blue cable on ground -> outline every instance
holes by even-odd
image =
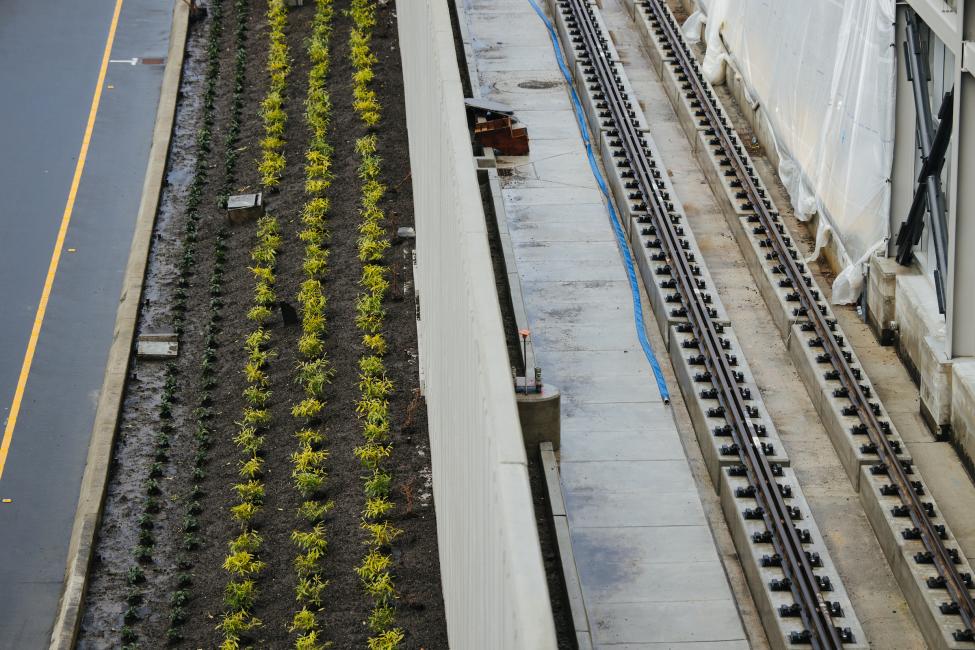
[[[566,65],[562,50],[554,27],[535,0],[527,0],[546,27],[555,50],[557,62],[570,90],[576,118],[585,146],[590,167],[601,191],[605,198],[618,246],[623,258],[631,289],[635,324],[639,341],[647,359],[654,373],[659,393],[665,404],[670,402],[670,394],[658,360],[650,343],[645,327],[642,304],[636,272],[625,234],[617,213],[604,178],[599,168],[593,149],[588,127],[580,100],[572,81],[572,75]]]

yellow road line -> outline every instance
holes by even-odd
[[[104,51],[80,151],[42,292],[33,324],[24,359],[0,446],[0,478],[2,478],[18,416],[55,277],[57,272],[66,235],[71,219],[78,190],[85,165],[115,36],[123,0],[117,0],[115,6]]]

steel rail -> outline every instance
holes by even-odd
[[[900,499],[909,509],[910,517],[947,588],[969,633],[975,630],[975,604],[964,580],[955,567],[954,559],[942,541],[940,532],[936,529],[887,436],[889,424],[882,424],[833,330],[835,326],[817,306],[817,299],[785,242],[784,227],[777,221],[758,186],[756,177],[720,112],[710,90],[704,84],[693,56],[687,47],[671,14],[661,6],[661,0],[642,0],[643,6],[652,12],[691,87],[733,168],[769,239],[778,258],[800,299],[801,304],[834,367],[838,372],[839,378],[866,429],[870,441],[876,447],[879,459],[896,486]]]
[[[612,115],[623,148],[634,171],[634,178],[651,211],[651,218],[669,261],[691,326],[704,354],[706,365],[718,390],[719,401],[732,427],[732,435],[750,484],[756,488],[756,501],[763,511],[763,519],[772,536],[773,547],[782,559],[782,568],[800,610],[800,615],[809,635],[808,641],[814,648],[840,649],[843,642],[842,633],[833,623],[830,605],[822,595],[820,584],[793,520],[792,510],[786,503],[772,467],[761,448],[761,438],[751,422],[749,412],[730,361],[724,353],[719,329],[702,298],[695,279],[695,268],[688,258],[674,222],[669,215],[668,201],[654,176],[655,163],[649,159],[645,141],[637,129],[628,107],[631,100],[624,95],[617,76],[606,57],[605,39],[596,27],[593,9],[583,0],[568,0],[588,54],[589,65],[594,69]]]

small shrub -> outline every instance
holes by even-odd
[[[254,582],[251,578],[240,581],[231,581],[226,585],[224,593],[224,602],[226,606],[232,610],[250,610],[253,606],[257,597],[257,590]]]
[[[262,537],[254,530],[243,532],[228,544],[231,554],[245,553],[244,552],[252,554],[256,553],[263,543]]]
[[[333,501],[323,502],[316,500],[306,500],[298,507],[298,516],[312,524],[319,522],[324,519],[325,515],[334,507]]]
[[[394,617],[395,611],[391,606],[384,604],[376,607],[372,611],[368,620],[368,626],[373,633],[381,633],[390,629],[395,623]]]
[[[240,501],[257,505],[263,503],[265,492],[264,484],[256,480],[251,480],[244,483],[240,483],[233,485]]]
[[[306,607],[302,607],[295,615],[293,619],[292,624],[289,629],[290,632],[308,632],[314,630],[317,626],[317,622],[314,614]]]
[[[260,476],[263,465],[263,459],[258,456],[253,456],[241,462],[239,473],[243,478],[254,479]]]
[[[404,532],[388,522],[377,523],[363,522],[360,526],[367,531],[372,537],[364,543],[376,548],[388,546]]]
[[[325,405],[316,398],[306,398],[292,408],[292,415],[297,418],[314,418],[320,415]]]
[[[296,589],[296,598],[301,602],[318,607],[322,605],[322,595],[329,582],[324,580],[318,574],[313,574],[306,577],[299,577],[298,583]]]
[[[261,511],[261,506],[253,503],[248,503],[246,502],[230,507],[231,517],[242,524],[248,524]]]
[[[393,507],[393,503],[384,497],[376,497],[372,498],[368,498],[363,512],[365,517],[369,519],[376,519],[386,515]]]
[[[394,650],[398,648],[400,644],[405,638],[405,634],[398,628],[394,628],[386,631],[376,637],[369,637],[368,642],[369,650]]]
[[[322,471],[304,471],[302,472],[293,472],[293,477],[296,488],[301,494],[307,498],[313,495],[324,487],[326,477]]]
[[[244,550],[232,553],[226,557],[223,566],[225,570],[239,577],[248,577],[259,572],[265,568],[265,563],[256,559],[252,553],[248,551]]]
[[[292,532],[291,538],[293,542],[299,548],[304,551],[317,550],[324,553],[327,548],[327,542],[324,525],[319,523],[310,531],[305,532],[296,530]]]
[[[237,610],[224,615],[220,623],[216,628],[223,632],[226,637],[237,638],[249,631],[261,626],[262,622],[258,618],[251,615],[244,611]]]

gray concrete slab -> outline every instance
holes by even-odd
[[[737,609],[732,601],[705,601],[607,604],[598,604],[592,607],[590,618],[593,630],[594,644],[597,648],[612,644],[613,649],[622,644],[644,642],[656,642],[683,649],[684,644],[706,642],[739,642],[740,622]]]
[[[553,350],[585,350],[594,351],[618,349],[616,341],[621,337],[626,335],[628,329],[633,327],[632,323],[613,322],[600,325],[580,324],[567,324],[550,321],[547,325],[539,327],[537,323],[532,332],[532,338],[534,345]],[[635,348],[631,351],[642,354],[642,350]]]
[[[613,462],[604,461],[564,462],[561,467],[563,488],[569,500],[579,493],[594,494],[617,493],[639,491],[653,492],[659,494],[688,493],[694,490],[693,478],[684,469],[682,460],[627,461]]]
[[[578,523],[574,525],[576,530],[584,530],[588,527],[598,527],[616,532],[635,527],[655,526],[670,527],[686,527],[687,521],[702,516],[699,500],[696,493],[684,492],[657,494],[649,490],[621,492],[611,491],[589,492],[575,492],[566,495],[567,506]],[[616,545],[612,540],[604,552],[612,552]],[[590,559],[596,559],[604,553],[594,551]]]
[[[720,641],[684,642],[677,646],[681,650],[749,650],[751,647],[747,641]],[[639,643],[635,644],[629,643],[617,643],[598,646],[600,648],[615,650],[669,650],[675,648],[675,644],[668,642],[663,642],[659,643]]]
[[[549,139],[563,139],[566,133],[572,133],[577,129],[575,115],[573,111],[569,109],[562,110],[520,110],[517,115],[517,120],[528,128],[531,146],[535,146],[541,141]]]
[[[623,431],[590,431],[588,435],[573,435],[569,444],[563,443],[561,447],[561,458],[564,463],[579,460],[606,461],[633,460],[679,460],[684,458],[684,451],[679,441],[663,432],[657,434],[642,427],[636,427]]]
[[[5,557],[0,569],[0,648],[23,650],[47,647],[64,575],[69,540],[98,394],[113,333],[117,306],[143,184],[164,66],[125,63],[108,63],[100,105],[65,241],[0,483],[0,497],[12,500],[0,506],[0,545]],[[0,136],[0,271],[3,308],[0,313],[0,396],[6,422],[74,174],[115,6],[115,1],[39,3],[28,0],[13,0],[0,7],[0,82],[6,91],[1,110],[4,127]],[[129,0],[122,7],[110,58],[166,57],[173,3]]]
[[[514,236],[520,241],[531,242],[537,241],[558,242],[583,241],[583,242],[600,241],[616,242],[612,235],[603,225],[589,217],[581,217],[574,213],[562,213],[558,219],[536,221],[532,220],[514,221],[509,222],[510,231],[518,233]]]
[[[532,187],[527,183],[523,186],[504,187],[502,193],[506,202],[516,206],[521,205],[529,206],[534,205],[569,204],[588,204],[595,205],[600,203],[599,196],[594,187],[586,185],[586,181],[580,177],[578,185],[558,187],[551,187],[551,184],[540,184],[542,187]]]

